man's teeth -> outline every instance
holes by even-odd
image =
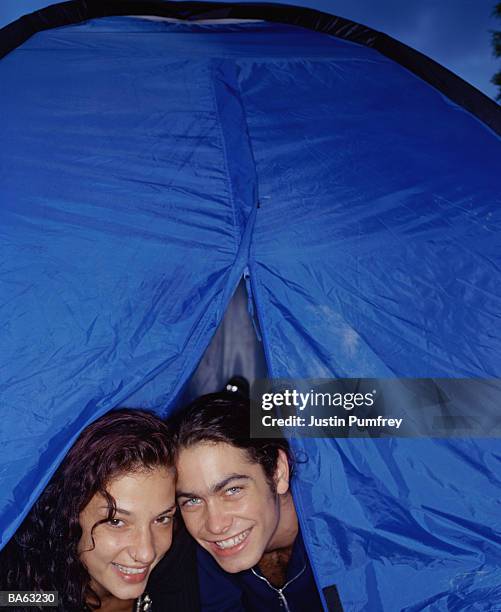
[[[220,541],[216,541],[215,543],[219,548],[224,549],[230,548],[235,546],[242,542],[247,536],[250,530],[246,530],[237,536]]]
[[[147,568],[132,568],[123,566],[115,563],[114,565],[123,573],[126,574],[138,574],[145,573]]]

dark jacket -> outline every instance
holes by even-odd
[[[317,590],[309,561],[300,532],[296,539],[287,569],[286,583],[280,588],[273,587],[261,573],[257,567],[244,571],[232,574],[223,571],[208,552],[199,547],[197,551],[199,579],[202,604],[201,611],[207,612],[323,612],[323,607]]]
[[[200,604],[196,552],[196,544],[186,531],[183,524],[179,524],[174,534],[173,543],[169,551],[154,569],[149,579],[146,590],[152,601],[151,612],[200,612]]]

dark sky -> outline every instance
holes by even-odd
[[[500,66],[500,60],[495,60],[492,55],[490,40],[490,30],[501,29],[501,22],[492,18],[492,13],[496,0],[288,0],[289,4],[308,6],[350,19],[384,32],[424,53],[453,71],[491,97],[496,97],[496,88],[490,83],[490,79]],[[0,0],[0,27],[21,15],[50,4],[48,0]]]

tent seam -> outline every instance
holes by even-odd
[[[265,324],[266,313],[266,309],[260,299],[259,294],[262,285],[259,279],[256,269],[257,262],[253,259],[249,261],[251,287],[253,288],[253,298],[255,302],[255,311],[257,315],[263,342],[264,351],[269,373],[271,379],[275,378],[269,346],[267,328]],[[296,512],[303,534],[308,534],[308,537],[303,537],[304,544],[306,549],[308,558],[312,561],[311,550],[309,544],[309,539],[312,535],[306,520],[303,516],[304,510],[304,505],[296,481],[293,481],[293,487],[296,494],[294,498],[295,503],[300,511]],[[319,576],[314,562],[310,564],[324,609],[328,611],[329,609],[323,593]],[[304,447],[303,440],[296,438],[289,440],[294,451],[294,446],[302,446],[302,452],[307,456]],[[254,253],[253,244],[251,241],[250,249]]]
[[[210,72],[211,76],[210,81],[213,104],[216,117],[216,122],[222,147],[225,170],[229,193],[229,198],[232,211],[233,225],[233,238],[235,250],[235,262],[238,256],[239,248],[239,242],[237,234],[238,230],[238,225],[236,215],[234,195],[233,183],[229,168],[227,149],[225,136],[222,127],[221,117],[215,89],[215,84],[214,82],[216,77],[214,67],[214,62],[210,62]]]

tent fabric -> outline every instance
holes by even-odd
[[[280,4],[210,2],[155,0],[68,0],[24,16],[0,30],[0,58],[21,44],[36,32],[94,18],[115,15],[150,15],[187,20],[257,19],[299,26],[321,32],[376,49],[382,54],[396,61],[446,95],[453,101],[477,116],[499,134],[501,133],[501,117],[498,106],[495,102],[453,73],[430,58],[384,33],[341,17],[304,7]]]
[[[345,58],[339,52],[334,62],[303,59],[291,72],[279,71],[268,62],[248,69],[242,76],[242,93],[256,164],[262,208],[258,212],[252,247],[251,275],[271,377],[498,377],[501,369],[499,318],[500,306],[500,200],[495,168],[499,163],[499,142],[470,116],[394,64],[374,58],[368,71],[364,49],[350,47]],[[299,455],[310,459],[300,466],[301,479],[295,491],[312,560],[323,588],[335,582],[346,610],[490,610],[501,601],[499,563],[501,522],[499,508],[499,440],[293,440]]]
[[[169,372],[162,380],[165,397],[174,398],[202,355],[243,272],[247,256],[246,224],[252,225],[255,196],[252,159],[247,141],[231,136],[246,129],[238,98],[224,97],[235,77],[223,62],[165,60],[150,43],[158,25],[125,22],[91,23],[81,27],[50,31],[31,40],[2,60],[0,79],[9,95],[2,98],[1,144],[3,301],[2,378],[2,531],[4,543],[48,481],[51,473],[83,427],[113,406],[121,404],[160,371]],[[117,31],[144,27],[143,53],[126,38],[114,48]],[[80,34],[89,32],[88,45]]]
[[[133,401],[168,416],[213,337],[241,277],[247,277],[271,377],[498,377],[501,370],[500,331],[501,209],[497,179],[500,139],[475,117],[397,63],[365,46],[294,26],[267,22],[222,24],[179,23],[121,16],[102,18],[39,32],[0,60],[1,102],[0,142],[2,309],[0,464],[2,545],[10,538],[81,430],[105,411]],[[293,440],[297,453],[309,459],[299,464],[294,493],[305,540],[320,589],[336,584],[344,610],[493,610],[500,600],[499,442],[495,440],[304,440]]]

